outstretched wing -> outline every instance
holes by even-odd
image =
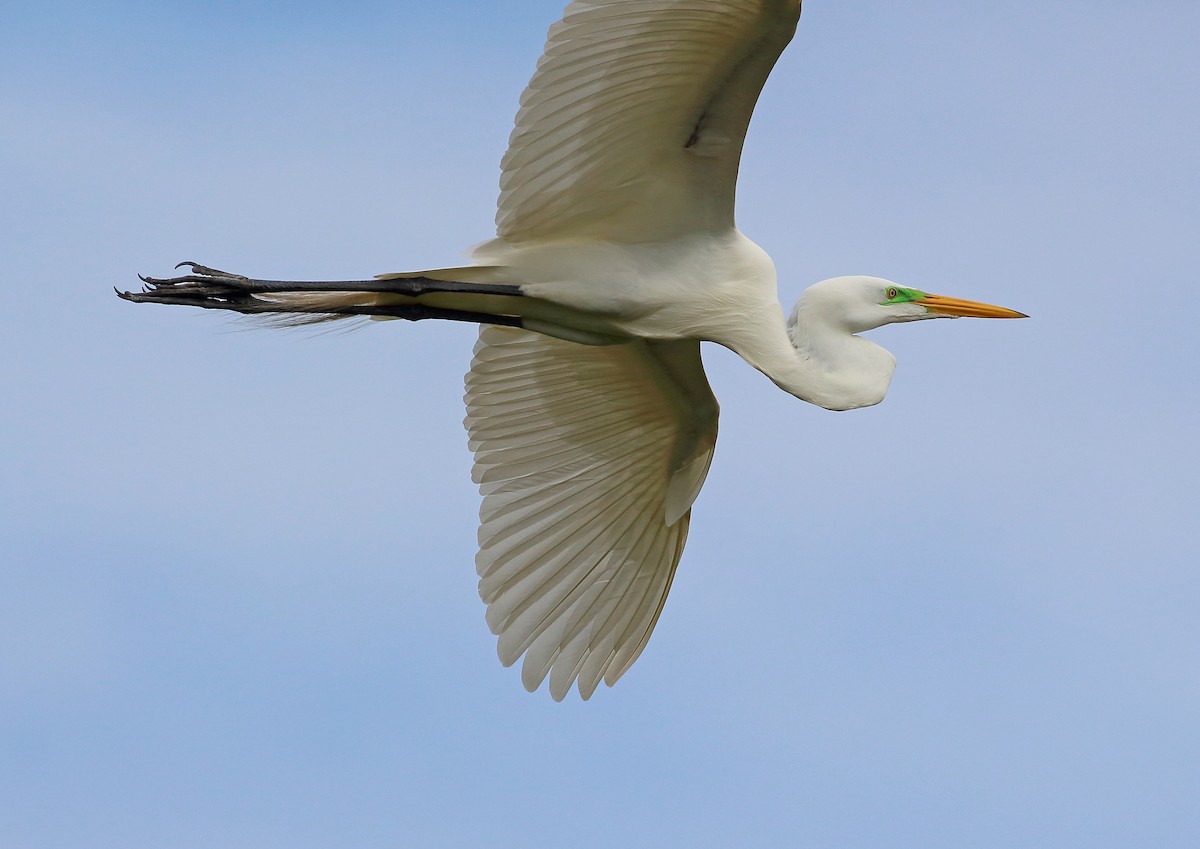
[[[770,70],[793,35],[800,12],[800,0],[576,0],[566,8],[563,20],[551,27],[543,56],[524,94],[503,164],[496,227],[500,238],[513,243],[542,238],[591,236],[629,241],[645,241],[732,227],[738,162],[751,113]]]
[[[581,697],[589,698],[602,679],[611,686],[640,655],[660,614],[686,539],[692,504],[707,472],[716,439],[717,407],[702,371],[698,343],[632,343],[603,347],[585,346],[507,327],[484,327],[466,380],[467,428],[475,456],[474,477],[483,495],[477,566],[490,629],[499,636],[498,656],[507,667],[525,654],[521,680],[531,692],[550,674],[550,693],[560,701],[577,679]]]

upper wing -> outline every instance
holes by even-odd
[[[474,476],[483,494],[477,566],[490,629],[499,636],[498,651],[505,666],[525,655],[521,680],[531,692],[549,675],[551,695],[561,701],[577,678],[581,697],[588,699],[603,678],[610,686],[631,666],[645,646],[661,610],[686,538],[692,502],[698,493],[715,447],[717,408],[703,372],[696,341],[659,345],[640,341],[605,347],[589,347],[507,327],[484,327],[466,380],[467,426],[475,457]]]
[[[645,241],[732,226],[738,161],[752,110],[770,70],[793,35],[800,12],[800,0],[576,0],[566,8],[563,20],[551,27],[543,56],[524,94],[502,168],[496,227],[500,238],[513,243],[538,238],[592,236],[630,241]]]

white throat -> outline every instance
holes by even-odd
[[[882,347],[806,310],[802,300],[786,324],[777,304],[773,307],[774,317],[753,322],[760,330],[749,338],[745,336],[724,342],[782,389],[803,400],[831,410],[846,410],[879,404],[885,396],[895,369],[895,358]]]

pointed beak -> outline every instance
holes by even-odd
[[[1000,318],[1027,318],[1025,314],[1009,309],[984,303],[932,294],[928,295],[915,301],[934,313],[957,317]]]

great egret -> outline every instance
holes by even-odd
[[[877,404],[884,398],[896,363],[889,352],[856,334],[887,324],[948,316],[1023,317],[1013,310],[925,293],[878,278],[855,276],[822,281],[806,291],[787,320],[777,299],[775,268],[765,252],[735,229],[735,184],[744,135],[762,85],[799,22],[800,0],[575,0],[549,32],[545,51],[524,94],[502,168],[496,239],[475,250],[472,266],[383,275],[370,281],[306,282],[256,280],[187,262],[191,273],[170,279],[145,278],[142,292],[118,292],[126,300],[290,316],[301,321],[357,316],[471,321],[482,325],[466,382],[467,427],[482,499],[477,564],[482,598],[505,666],[523,656],[522,681],[531,692],[548,676],[551,696],[560,701],[575,683],[586,700],[603,680],[611,687],[646,647],[685,544],[691,510],[711,463],[717,434],[718,408],[702,367],[700,341],[723,344],[797,398],[837,411]]]

